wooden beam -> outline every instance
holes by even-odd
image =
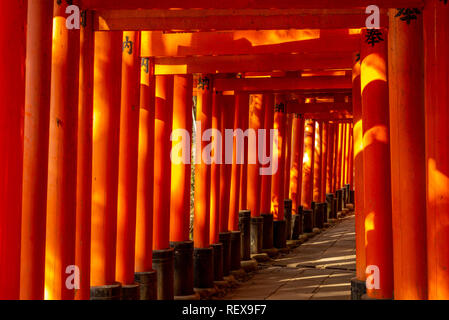
[[[330,114],[331,112],[344,113],[352,113],[352,103],[300,103],[296,101],[288,101],[286,108],[287,112],[292,113],[304,114],[305,113],[325,113]]]
[[[207,73],[228,73],[251,72],[268,72],[280,70],[285,71],[294,71],[308,69],[314,70],[329,69],[349,69],[352,63],[352,52],[312,54],[303,54],[249,55],[214,56],[194,57],[177,57],[155,58],[155,75],[170,74]]]
[[[326,112],[316,112],[312,113],[306,113],[302,116],[306,119],[311,119],[323,121],[330,121],[346,123],[353,122],[353,118],[352,114],[341,112],[330,113]]]
[[[336,9],[331,11],[311,9],[259,9],[245,10],[225,9],[213,10],[209,9],[197,10],[193,9],[183,10],[157,10],[146,9],[142,10],[104,10],[95,12],[94,25],[96,31],[132,30],[163,31],[208,31],[231,30],[270,30],[281,29],[285,30],[294,29],[333,29],[360,28],[364,27],[367,16],[364,9]],[[382,11],[380,22],[383,27],[389,26],[386,11]]]
[[[355,30],[345,29],[341,30],[273,30],[222,32],[173,33],[165,33],[161,31],[154,31],[150,32],[150,45],[142,47],[142,55],[147,57],[151,56],[158,57],[170,57],[200,55],[198,56],[217,55],[271,54],[290,53],[314,53],[360,51],[361,37]]]
[[[308,0],[260,0],[256,1],[252,0],[165,0],[163,1],[157,0],[82,0],[82,4],[83,8],[94,9],[185,9],[194,9],[198,8],[211,9],[311,9],[327,9],[350,8],[365,8],[374,3],[370,0],[316,0],[312,1]],[[420,8],[424,6],[424,0],[376,0],[375,4],[381,8],[389,8],[416,7]]]
[[[347,77],[340,77],[324,76],[322,77],[288,78],[264,78],[230,79],[216,79],[214,83],[215,85],[215,90],[220,91],[225,91],[229,90],[240,91],[258,92],[269,91],[291,91],[313,89],[347,89],[352,87],[351,78]]]

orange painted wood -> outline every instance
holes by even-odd
[[[33,1],[28,4],[27,46],[25,107],[23,171],[22,216],[20,283],[20,298],[26,300],[42,300],[44,296],[45,262],[45,243],[47,191],[50,105],[51,73],[52,32],[53,18],[53,3],[49,1]]]
[[[243,164],[241,164],[240,184],[239,203],[239,210],[247,210],[247,191],[248,169],[248,139],[244,139],[243,145],[244,147],[243,152]],[[248,129],[249,123],[249,93],[239,93],[236,95],[236,99],[239,99],[240,109],[240,116],[241,120],[240,124],[240,128],[244,132]]]
[[[170,136],[172,131],[173,111],[173,93],[174,77],[169,75],[167,76],[156,76],[155,113],[154,152],[154,178],[153,201],[153,250],[164,250],[169,248],[170,214],[171,166],[170,156],[171,146]]]
[[[289,197],[292,201],[292,209],[293,213],[297,213],[298,206],[300,205],[301,199],[302,170],[302,166],[304,141],[304,120],[300,114],[294,114],[292,121],[292,148],[291,155],[290,176],[289,193]]]
[[[118,164],[120,113],[120,87],[122,32],[114,32],[110,33],[95,33],[94,78],[94,112],[93,135],[92,173],[92,214],[91,237],[91,286],[100,286],[113,284],[115,280],[115,268],[117,220]]]
[[[0,6],[0,25],[2,32],[0,33],[1,63],[2,73],[0,79],[0,96],[3,102],[0,108],[0,264],[2,270],[0,274],[0,299],[19,300],[20,282],[21,232],[22,186],[23,168],[23,151],[24,141],[23,127],[25,104],[25,91],[26,37],[27,1],[20,0],[18,1],[1,1]]]
[[[221,93],[214,92],[212,98],[211,128],[214,130],[212,136],[213,154],[211,155],[213,158],[211,165],[210,210],[210,228],[209,243],[214,244],[219,242],[220,196],[220,174],[222,166],[219,162],[222,162],[222,152],[218,150],[221,146],[221,138],[219,135],[221,131],[219,133],[221,122],[221,104],[222,100],[220,98]]]
[[[344,123],[341,123],[337,126],[339,127],[338,132],[338,145],[337,152],[336,157],[337,155],[336,164],[336,170],[335,174],[336,176],[336,181],[335,190],[342,188],[341,173],[342,171],[343,145]]]
[[[75,292],[75,298],[78,300],[90,300],[90,279],[91,257],[91,226],[92,204],[92,160],[93,138],[93,96],[94,74],[94,34],[92,30],[92,16],[91,12],[86,12],[86,26],[80,30],[80,70],[78,123],[77,188],[76,227],[76,248],[75,259],[80,271],[80,289]]]
[[[206,130],[211,128],[212,122],[212,102],[213,79],[211,75],[201,75],[209,79],[209,83],[203,88],[197,87],[197,101],[196,118],[197,124],[202,126],[197,128],[195,145],[197,146],[195,164],[195,196],[194,203],[194,242],[195,248],[208,248],[210,244],[210,196],[211,174],[210,165],[206,163],[202,156],[204,150],[211,140],[202,141],[203,134]]]
[[[129,0],[125,2],[121,0],[83,0],[82,2],[84,7],[92,9],[163,9],[178,8],[182,9],[197,8],[228,9],[268,8],[279,9],[306,9],[310,8],[315,9],[361,8],[368,6],[371,2],[363,0],[342,0],[337,2],[330,0],[316,0],[312,2],[304,0],[261,0],[256,2],[249,0],[238,1],[232,0],[224,2],[216,0],[212,1],[202,0],[191,0],[187,1],[175,0],[169,0],[162,2],[157,2],[145,0]],[[377,0],[376,5],[382,8],[415,7],[423,7],[423,0]]]
[[[426,166],[427,232],[428,285],[428,299],[449,299],[449,285],[447,281],[449,274],[449,248],[447,244],[449,240],[449,234],[443,230],[448,229],[449,209],[449,183],[448,179],[449,165],[449,147],[447,138],[447,126],[449,122],[449,97],[448,93],[449,83],[447,76],[448,62],[446,58],[449,53],[449,35],[447,31],[449,27],[449,8],[443,2],[432,0],[427,2],[424,12],[424,37],[425,59],[425,108],[426,152]]]
[[[345,122],[343,125],[342,142],[342,150],[341,169],[341,188],[342,186],[343,188],[346,183],[346,178],[347,158],[347,140],[348,130],[348,126]]]
[[[75,264],[76,211],[77,157],[78,100],[79,76],[80,35],[78,30],[67,30],[66,25],[65,12],[66,4],[58,5],[55,1],[54,8],[53,41],[51,83],[50,130],[47,201],[45,285],[45,298],[53,300],[69,300],[74,298],[75,290],[66,288],[66,268]]]
[[[353,149],[354,145],[353,134],[353,126],[354,125],[350,124],[349,135],[349,150],[348,163],[347,182],[350,186],[350,189],[353,190],[353,181],[354,177],[353,166],[354,153]]]
[[[366,278],[365,269],[366,271],[365,241],[364,206],[364,185],[363,162],[364,157],[363,140],[362,106],[361,101],[360,62],[354,60],[354,64],[352,72],[353,84],[353,93],[352,97],[354,122],[353,132],[354,146],[354,184],[355,218],[356,252],[356,273],[357,279],[364,281]]]
[[[338,157],[338,152],[339,142],[338,138],[339,136],[340,124],[338,123],[334,123],[334,150],[332,162],[333,163],[332,168],[333,168],[332,177],[332,192],[335,192],[337,189],[337,175],[338,167],[337,169]]]
[[[372,298],[393,298],[393,268],[392,245],[391,198],[384,195],[391,194],[389,123],[388,108],[389,110],[387,74],[387,43],[388,36],[385,30],[381,29],[383,41],[377,43],[373,46],[365,42],[362,43],[361,62],[362,117],[363,125],[364,164],[364,193],[366,262],[367,266],[374,265],[379,268],[380,278],[380,284],[379,289],[367,289],[367,295]],[[363,30],[362,39],[365,39],[367,30]]]
[[[427,299],[427,257],[426,236],[426,202],[423,196],[426,191],[425,148],[424,74],[423,16],[418,14],[417,19],[408,24],[393,16],[398,11],[393,8],[390,12],[390,20],[388,58],[390,117],[391,188],[393,241],[394,291],[394,298],[400,300],[418,300]]]
[[[315,130],[315,125],[314,121],[310,119],[306,119],[305,122],[304,145],[304,152],[302,174],[302,184],[301,201],[301,205],[306,209],[311,208],[311,203],[313,199],[313,158],[314,152]]]
[[[265,93],[267,94],[263,94],[263,102],[264,122],[263,126],[265,130],[266,137],[265,138],[266,142],[263,154],[273,156],[271,145],[273,144],[270,141],[270,130],[273,129],[274,115],[274,94],[270,93]],[[271,214],[271,175],[263,175],[261,178],[261,191],[260,214]]]
[[[313,190],[313,201],[318,202],[320,201],[321,193],[321,185],[322,171],[321,173],[322,166],[321,162],[322,158],[322,145],[321,147],[322,141],[322,122],[315,121],[315,129],[314,152],[314,159]]]
[[[237,164],[237,157],[236,138],[234,135],[233,142],[233,152],[231,172],[230,199],[229,209],[228,226],[228,231],[239,231],[238,221],[239,205],[240,186],[241,164]],[[241,109],[245,107],[242,104],[242,99],[237,95],[235,95],[234,112],[233,130],[241,128],[242,122],[242,113]]]
[[[140,90],[140,105],[139,128],[138,170],[137,185],[136,227],[136,235],[135,266],[136,272],[147,272],[152,270],[153,227],[153,215],[154,161],[154,147],[155,141],[154,137],[155,123],[155,87],[154,64],[150,59],[146,68],[146,62],[144,59],[141,67]],[[148,38],[149,34],[146,32],[141,32],[141,51],[148,43]]]
[[[251,149],[256,154],[253,154],[254,159],[256,159],[256,163],[253,164],[248,162],[248,173],[247,196],[247,206],[250,211],[251,209],[251,216],[256,217],[260,216],[261,194],[261,183],[262,177],[259,171],[261,166],[258,157],[258,153],[262,151],[259,148],[261,142],[259,139],[259,130],[263,129],[264,123],[263,96],[262,94],[250,95],[249,114],[249,128],[255,131],[257,138],[257,144]]]
[[[271,187],[271,211],[273,215],[273,220],[278,221],[284,220],[284,202],[285,194],[284,190],[285,168],[285,149],[284,145],[286,142],[286,114],[284,110],[278,111],[275,110],[273,127],[278,133],[278,137],[274,139],[272,155],[277,158],[278,167],[275,173],[273,171]],[[285,97],[277,94],[275,97],[275,105],[277,107],[285,102]]]
[[[328,142],[327,147],[326,168],[326,183],[325,192],[328,193],[333,193],[332,183],[333,167],[334,142],[335,124],[333,123],[328,123],[328,137],[327,135]]]
[[[119,173],[117,215],[117,236],[116,259],[116,280],[124,285],[134,284],[134,279],[135,263],[134,259],[135,255],[136,207],[137,195],[138,146],[139,134],[139,117],[140,111],[138,107],[140,100],[140,71],[141,67],[140,52],[140,33],[133,31],[125,31],[123,35],[121,95],[120,129],[119,150]]]
[[[320,202],[325,202],[326,190],[326,184],[327,164],[328,142],[328,123],[323,121],[322,124],[321,145],[321,177],[320,198]]]
[[[190,197],[191,169],[190,160],[191,162],[190,152],[192,125],[192,106],[193,78],[189,75],[175,75],[174,80],[173,115],[173,134],[178,130],[183,130],[189,136],[179,136],[173,137],[172,144],[172,151],[175,146],[181,145],[183,150],[188,151],[183,154],[171,155],[179,157],[179,162],[171,162],[171,187],[170,210],[170,241],[177,242],[189,240],[190,220]]]
[[[232,168],[232,164],[223,163],[220,170],[220,198],[219,202],[220,206],[220,219],[219,228],[220,232],[228,232],[229,209],[230,205],[231,174]],[[225,147],[225,137],[224,133],[226,129],[233,129],[234,119],[234,106],[235,104],[234,95],[222,96],[224,95],[218,95],[219,100],[221,100],[220,105],[220,129],[222,133],[222,146]],[[224,153],[223,158],[224,160]]]
[[[293,114],[286,113],[286,117],[285,122],[286,122],[285,129],[285,135],[284,152],[285,158],[284,173],[285,171],[284,178],[284,198],[289,200],[290,180],[291,159],[292,149],[292,128]]]

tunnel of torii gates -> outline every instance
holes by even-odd
[[[256,253],[286,247],[286,239],[293,239],[334,218],[348,205],[355,204],[356,234],[356,278],[351,283],[352,289],[374,299],[449,299],[449,5],[446,0],[339,0],[261,0],[198,1],[93,0],[75,1],[46,0],[1,0],[0,7],[0,299],[166,299],[193,297],[194,288],[209,288]],[[225,144],[225,129],[277,129],[273,139],[257,135],[257,143],[244,138],[245,152],[237,157],[238,135],[231,137],[233,153],[220,153],[218,147]],[[196,155],[211,152],[215,161],[207,162],[171,161],[171,148],[177,146],[185,160],[192,156],[190,138],[197,147]],[[82,9],[81,29],[66,28],[66,6],[74,4]],[[365,8],[372,3],[380,8],[380,29],[367,29]],[[191,137],[170,139],[172,131],[183,128]],[[276,161],[278,169],[262,176],[259,171]],[[251,162],[258,150],[270,160]]]

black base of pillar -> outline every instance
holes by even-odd
[[[280,249],[282,248],[286,248],[286,222],[285,220],[281,220],[279,221],[273,221],[273,235],[274,247]]]
[[[209,248],[194,248],[194,288],[212,288],[213,286],[214,277],[213,254],[213,250],[210,246]]]
[[[246,261],[251,259],[250,254],[251,256],[251,232],[250,234],[251,226],[251,212],[248,210],[242,210],[240,211],[239,212],[239,229],[241,233],[241,260],[242,260]]]
[[[285,199],[284,202],[284,218],[286,222],[286,238],[287,240],[291,240],[292,239],[291,235],[292,223],[292,200],[289,199]]]
[[[273,248],[273,215],[271,214],[260,214],[263,219],[263,249],[269,249]]]
[[[121,284],[117,282],[111,285],[97,286],[92,286],[90,289],[90,300],[120,300],[121,298]]]
[[[332,219],[333,217],[333,204],[334,194],[330,193],[326,194],[327,211],[327,215],[328,219]]]
[[[324,207],[322,203],[315,203],[314,210],[314,215],[313,213],[314,219],[314,227],[321,229],[324,227],[324,212],[323,214]]]
[[[174,298],[174,250],[171,248],[167,249],[161,250],[153,250],[153,267],[157,274],[157,300],[173,300]]]
[[[230,271],[239,270],[241,267],[240,263],[241,257],[241,238],[240,231],[232,231],[231,234],[231,247],[230,245],[231,256]]]
[[[220,242],[215,244],[211,244],[211,246],[213,250],[213,256],[214,276],[214,281],[222,281],[223,279],[223,246]]]
[[[138,283],[133,283],[135,284],[126,285],[122,285],[121,288],[121,300],[140,300],[140,287]]]
[[[325,203],[322,203],[323,209],[322,208],[323,218],[323,222],[326,223],[328,222],[328,206],[327,202],[323,202]]]
[[[297,212],[299,213],[294,215],[292,217],[292,240],[298,240],[303,231],[303,216],[302,207],[299,207]]]
[[[254,254],[260,253],[263,247],[263,218],[261,217],[252,217],[251,220],[251,253]]]
[[[332,215],[332,219],[336,219],[337,218],[338,206],[338,201],[335,197],[332,201],[332,211],[331,209]]]
[[[308,209],[304,209],[306,210],[303,210],[303,232],[305,233],[309,233],[313,232],[313,220],[312,222],[313,215],[312,210]]]
[[[362,297],[365,293],[366,295],[366,282],[362,280],[356,279],[358,278],[354,278],[352,279],[351,280],[351,300],[362,300]]]
[[[134,276],[134,280],[138,283],[139,283],[140,287],[139,286],[140,291],[139,296],[140,296],[140,300],[156,300],[157,298],[157,274],[155,270],[151,270],[153,271],[143,272],[136,272]]]
[[[171,242],[170,245],[174,250],[174,296],[188,296],[194,294],[193,285],[194,287],[193,272],[193,256],[194,246],[193,241],[183,241],[181,242]]]
[[[349,199],[349,203],[354,204],[354,190],[350,190]]]
[[[223,262],[223,276],[227,276],[230,274],[231,254],[231,232],[222,232],[224,233],[219,233],[219,240],[221,244],[222,242]]]
[[[343,190],[341,189],[337,190],[336,191],[337,205],[337,212],[343,211],[342,210],[343,206]]]

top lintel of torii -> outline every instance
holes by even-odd
[[[162,0],[80,0],[82,7],[86,9],[104,10],[123,9],[314,9],[323,10],[342,9],[365,8],[370,5],[376,5],[381,8],[423,8],[425,0],[312,0],[314,1],[306,0]]]

